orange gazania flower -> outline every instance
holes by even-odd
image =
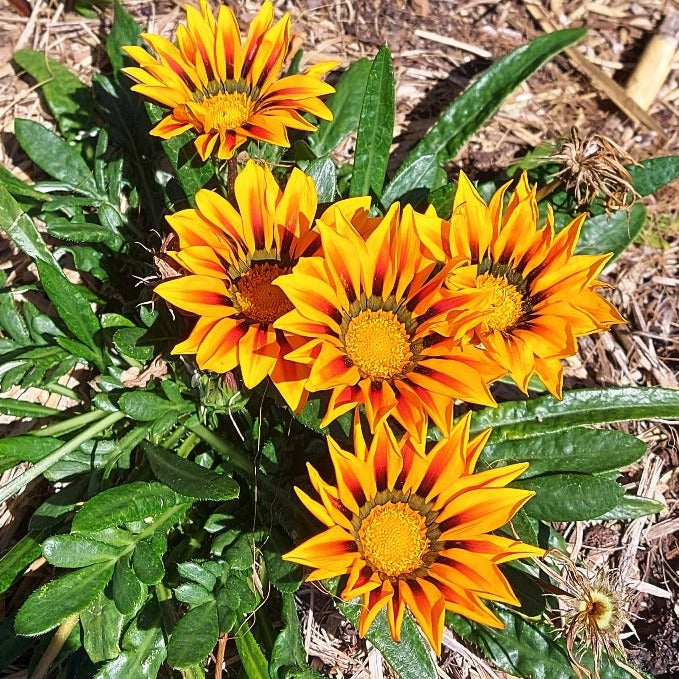
[[[132,89],[173,110],[150,133],[166,140],[193,128],[197,133],[195,147],[204,161],[217,146],[217,157],[227,159],[249,138],[289,147],[287,128],[312,131],[317,129],[301,116],[307,112],[324,119],[332,119],[332,113],[317,97],[334,92],[333,88],[320,80],[320,76],[335,66],[338,62],[322,62],[300,74],[279,78],[289,47],[291,26],[289,13],[274,25],[272,3],[267,0],[251,23],[245,43],[241,43],[240,30],[233,11],[228,6],[221,5],[215,19],[205,0],[200,0],[200,11],[186,5],[187,24],[177,27],[177,45],[158,35],[144,33],[143,38],[155,51],[157,59],[137,45],[123,48],[141,66],[125,68],[124,72],[138,83]]]
[[[280,190],[270,170],[250,160],[235,180],[235,194],[239,212],[221,195],[207,190],[200,190],[196,196],[197,209],[186,209],[168,217],[168,221],[179,237],[179,251],[167,253],[191,274],[160,283],[154,290],[172,304],[199,317],[190,337],[176,346],[172,353],[195,354],[199,368],[224,373],[240,365],[245,385],[251,389],[269,376],[292,409],[298,410],[306,400],[304,383],[308,375],[308,367],[285,359],[285,354],[300,345],[300,340],[273,328],[274,321],[292,309],[292,304],[283,291],[271,283],[279,276],[289,272],[299,257],[316,253],[320,245],[319,236],[311,229],[317,206],[317,196],[313,180],[297,169],[293,170],[284,191]]]
[[[538,229],[538,209],[534,187],[530,187],[524,173],[504,210],[503,200],[507,185],[498,190],[487,206],[466,176],[461,173],[452,216],[442,232],[421,230],[421,235],[426,247],[440,261],[463,258],[469,266],[456,268],[446,284],[457,290],[485,290],[492,294],[487,314],[474,333],[474,342],[482,345],[493,359],[506,369],[522,390],[526,393],[531,375],[536,374],[553,395],[561,398],[563,370],[560,360],[577,352],[576,338],[606,329],[624,320],[612,305],[598,294],[596,288],[606,285],[596,278],[612,255],[575,255],[574,251],[586,214],[578,216],[556,235],[552,213],[549,209],[545,226]]]
[[[473,473],[476,460],[490,432],[486,431],[469,442],[469,418],[468,414],[423,457],[417,452],[409,435],[397,442],[388,426],[380,426],[369,447],[364,442],[358,421],[354,427],[354,455],[341,449],[330,437],[328,443],[337,485],[327,484],[309,464],[310,480],[321,502],[297,488],[298,496],[309,510],[327,529],[282,557],[314,569],[307,581],[349,575],[341,595],[344,600],[364,597],[358,633],[364,636],[379,611],[386,606],[391,635],[398,642],[405,606],[411,611],[436,652],[440,654],[445,610],[451,610],[483,624],[501,628],[502,623],[482,600],[520,605],[498,565],[518,558],[543,556],[544,550],[513,539],[490,533],[506,524],[534,493],[505,487],[527,468],[528,462]]]
[[[372,431],[387,417],[392,416],[421,441],[429,416],[444,433],[450,430],[454,398],[491,405],[495,403],[488,389],[488,382],[502,374],[476,347],[462,346],[456,337],[477,321],[485,294],[447,291],[443,285],[453,264],[442,267],[422,254],[415,226],[420,221],[441,221],[394,204],[383,218],[366,218],[364,211],[353,218],[337,207],[316,222],[322,240],[324,257],[303,258],[290,274],[275,281],[296,307],[274,323],[274,327],[309,339],[303,346],[288,355],[289,359],[309,365],[310,373],[306,388],[311,392],[331,390],[329,404],[321,426],[362,404]],[[364,199],[367,210],[370,199]]]

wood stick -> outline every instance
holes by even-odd
[[[656,132],[661,139],[666,140],[667,135],[660,125],[640,106],[626,93],[624,89],[600,69],[592,64],[587,58],[574,48],[566,48],[565,53],[575,68],[585,75],[600,92],[606,96],[624,113],[633,120]],[[544,31],[548,33],[557,30],[557,26],[552,22],[539,5],[533,3],[528,0],[523,0],[528,11]]]
[[[671,71],[673,59],[679,45],[679,11],[670,10],[655,35],[653,35],[643,52],[627,83],[625,91],[642,109],[648,110],[653,103]]]

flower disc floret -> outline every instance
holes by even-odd
[[[426,517],[414,509],[406,502],[389,502],[373,507],[362,521],[357,533],[360,551],[371,568],[388,577],[394,577],[408,575],[423,565],[422,557],[427,551],[429,544],[427,533]]]
[[[406,330],[405,324],[400,321],[394,312],[381,310],[375,311],[366,309],[350,320],[344,338],[344,344],[348,358],[357,366],[362,376],[374,380],[391,379],[398,375],[402,375],[413,356],[411,349],[411,340]]]

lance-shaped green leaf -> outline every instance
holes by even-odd
[[[637,164],[628,165],[627,169],[632,177],[632,184],[637,192],[642,196],[646,196],[652,194],[672,181],[679,177],[679,155],[646,159]]]
[[[601,214],[587,220],[583,226],[576,248],[576,254],[590,254],[594,255],[612,252],[613,256],[607,266],[625,250],[640,234],[646,221],[646,208],[640,203],[634,205],[628,210],[619,210],[611,215]]]
[[[524,506],[527,515],[547,521],[574,521],[594,519],[614,509],[623,498],[625,490],[616,482],[602,476],[588,474],[565,473],[532,477],[513,482],[512,486],[534,491],[536,495]]]
[[[430,158],[429,164],[440,166],[453,159],[463,145],[495,112],[507,96],[547,61],[567,47],[581,39],[585,34],[584,29],[566,29],[541,36],[498,60],[490,67],[445,109],[440,118],[423,138],[409,153],[385,192],[390,194],[391,184],[399,183],[404,194],[411,189],[426,186],[425,177],[430,175],[431,169],[420,164],[417,173],[412,171],[419,159],[426,156]]]
[[[79,194],[93,198],[97,198],[98,194],[92,171],[88,166],[76,147],[71,145],[59,136],[38,122],[26,119],[15,119],[15,132],[17,140],[21,147],[33,162],[55,179],[63,183],[66,187]]]
[[[83,83],[68,69],[42,52],[29,49],[23,49],[14,53],[13,58],[16,63],[30,75],[41,86],[47,105],[58,123],[60,131],[66,136],[73,135],[88,129],[92,125],[93,113],[93,100],[90,88]]]
[[[646,450],[646,445],[635,437],[620,431],[575,427],[564,431],[547,433],[534,438],[528,445],[524,439],[512,439],[488,445],[483,450],[479,458],[479,464],[488,467],[529,460],[530,466],[524,477],[554,472],[598,473],[620,469],[640,459]]]
[[[238,496],[239,488],[237,483],[229,476],[212,471],[183,458],[172,452],[148,442],[143,442],[142,447],[157,478],[171,488],[186,496],[209,500],[225,500],[232,499]]]
[[[45,559],[53,565],[68,568],[78,568],[100,563],[115,561],[119,558],[123,548],[122,546],[114,546],[98,540],[91,539],[83,535],[73,534],[51,536],[44,542],[42,548]]]
[[[178,494],[166,486],[159,483],[131,482],[99,493],[85,503],[74,519],[72,526],[73,532],[93,532],[135,521],[142,521],[150,517],[173,516],[177,510],[186,506],[187,498]]]
[[[194,406],[188,401],[183,401],[176,403],[163,398],[151,392],[139,391],[130,391],[123,394],[120,398],[118,404],[122,412],[137,421],[148,422],[156,420],[169,414],[174,414],[177,418],[182,414],[189,412]]]
[[[505,402],[494,408],[485,408],[473,414],[472,421],[472,431],[476,433],[490,426],[494,429],[489,443],[539,436],[544,433],[560,431],[575,426],[629,420],[655,418],[679,418],[679,390],[656,387],[622,387],[618,388],[573,390],[564,392],[562,401],[549,395],[530,400]]]
[[[113,572],[114,562],[107,564],[95,564],[69,573],[44,585],[30,595],[17,614],[15,622],[15,629],[18,634],[29,636],[39,635],[56,627],[67,618],[74,614],[79,613],[91,604],[108,583]]]
[[[393,61],[388,47],[384,46],[378,52],[373,62],[368,76],[358,129],[350,190],[350,196],[381,195],[389,157],[389,152],[393,137],[394,116],[395,112]]]
[[[326,103],[333,113],[333,119],[329,121],[320,121],[316,132],[308,136],[308,142],[317,157],[325,156],[335,149],[341,141],[357,128],[368,75],[371,69],[371,63],[367,58],[362,58],[352,64],[342,75],[335,86],[336,91],[328,98]]]
[[[325,157],[310,161],[301,161],[298,163],[301,169],[314,180],[318,197],[319,203],[325,203],[332,202],[335,198],[337,191],[337,187],[336,168],[334,162],[329,157]]]
[[[61,270],[41,261],[37,261],[36,265],[43,288],[55,307],[59,316],[70,331],[84,344],[92,351],[95,361],[99,366],[103,365],[103,356],[94,335],[100,330],[99,320],[92,310],[88,301],[83,294],[80,288],[67,279]]]
[[[83,630],[83,644],[91,661],[97,663],[117,657],[120,653],[119,641],[123,628],[125,617],[117,609],[114,602],[103,590],[88,607],[80,613],[80,620]]]

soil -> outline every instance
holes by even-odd
[[[277,15],[290,10],[296,32],[303,37],[307,62],[336,58],[345,66],[361,56],[372,56],[385,41],[393,51],[397,83],[396,159],[402,158],[455,95],[497,58],[542,33],[525,2],[514,0],[275,0]],[[624,639],[632,662],[660,679],[679,677],[679,459],[677,431],[670,422],[642,422],[624,427],[649,443],[646,457],[625,472],[629,492],[660,498],[667,506],[659,515],[627,524],[594,522],[565,527],[574,550],[598,566],[624,571],[634,632]],[[491,120],[466,144],[449,169],[452,177],[462,168],[474,179],[490,178],[540,144],[566,137],[574,126],[582,137],[595,131],[606,136],[637,160],[679,153],[679,56],[677,52],[667,77],[648,113],[665,134],[661,135],[642,122],[631,119],[564,54],[551,61],[507,99]],[[607,273],[610,297],[630,322],[616,331],[581,340],[579,354],[567,363],[567,386],[618,385],[678,386],[679,184],[677,180],[654,196],[644,199],[650,218],[642,240],[628,250]],[[0,161],[20,176],[30,176],[33,169],[12,138],[13,120],[21,116],[51,123],[38,93],[19,74],[11,62],[12,51],[21,47],[41,48],[86,80],[104,63],[103,42],[112,17],[112,7],[103,4],[87,19],[55,0],[0,0]],[[653,35],[659,32],[664,19],[679,12],[678,4],[664,0],[540,0],[534,2],[557,28],[585,26],[589,33],[574,50],[623,87]],[[300,595],[307,649],[314,666],[336,677],[389,677],[389,671],[318,591],[307,587]],[[180,1],[124,0],[124,5],[147,30],[170,36],[183,14]],[[473,652],[458,648],[443,657],[444,676],[487,676],[490,671]],[[0,231],[0,268],[8,269],[24,265]],[[256,10],[258,1],[230,2],[245,25]],[[18,501],[0,517],[0,525],[18,525],[22,504]],[[4,528],[0,546],[13,528]],[[348,141],[342,153],[352,152]]]

